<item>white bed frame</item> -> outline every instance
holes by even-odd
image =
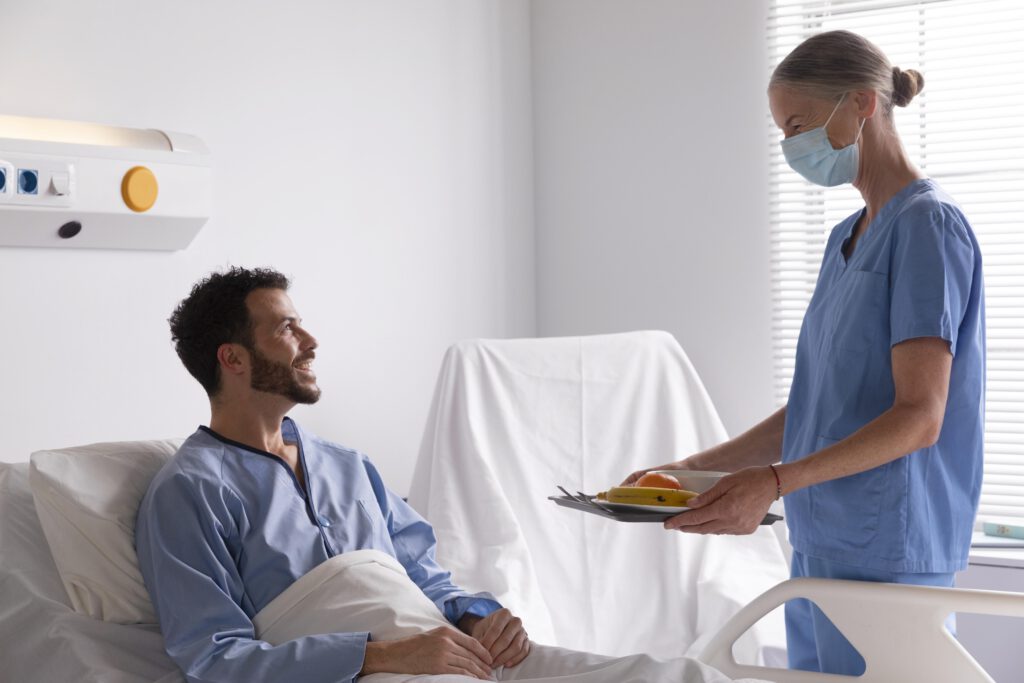
[[[699,659],[733,678],[749,677],[783,683],[837,683],[855,681],[862,683],[887,683],[925,681],[968,683],[994,683],[992,679],[945,627],[945,620],[951,612],[1024,617],[1024,594],[1003,592],[808,578],[785,580],[744,607],[725,624],[703,650]],[[824,612],[862,655],[866,663],[866,672],[858,677],[737,664],[732,653],[732,645],[750,626],[787,601],[799,598],[809,598]]]
[[[732,678],[753,678],[781,683],[934,683],[994,683],[982,668],[945,628],[945,619],[952,612],[1024,617],[1024,594],[1017,593],[804,578],[781,582],[742,608],[713,635],[698,658]],[[96,680],[180,682],[183,678],[163,651],[159,633],[153,629],[102,622],[71,610],[37,518],[27,482],[28,466],[0,463],[0,572],[0,580],[9,578],[0,594],[0,677],[4,680],[45,680],[64,681]],[[787,601],[804,597],[816,603],[861,653],[868,665],[865,674],[858,678],[738,664],[733,656],[733,644],[756,622]],[[28,629],[47,638],[35,637],[12,646],[18,635]]]

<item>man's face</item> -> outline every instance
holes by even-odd
[[[256,289],[248,295],[246,302],[253,325],[254,348],[249,349],[252,363],[250,382],[252,389],[282,396],[296,403],[307,404],[315,403],[321,395],[312,366],[317,346],[316,339],[301,326],[301,321],[285,291],[278,289]]]

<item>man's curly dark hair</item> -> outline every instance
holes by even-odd
[[[171,335],[177,354],[190,374],[198,380],[211,398],[220,390],[220,373],[216,350],[224,343],[238,343],[251,350],[254,346],[252,323],[245,300],[252,291],[265,288],[287,290],[291,283],[286,276],[272,269],[233,267],[222,273],[212,273],[193,287],[189,296],[180,302],[169,319]]]

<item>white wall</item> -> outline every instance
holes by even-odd
[[[7,438],[0,460],[23,461],[32,450],[94,441],[184,435],[209,418],[204,394],[173,356],[165,319],[196,278],[228,264],[275,266],[294,276],[293,298],[321,343],[317,370],[325,394],[318,405],[294,412],[313,431],[371,453],[394,488],[406,490],[443,349],[459,338],[579,334],[662,327],[674,333],[694,360],[732,433],[761,416],[771,405],[765,196],[763,6],[759,1],[463,0],[262,3],[189,0],[173,3],[51,1],[2,4],[0,112],[176,130],[202,136],[215,154],[214,216],[188,250],[177,253],[0,249],[2,304],[0,424]]]
[[[767,205],[765,5],[761,0],[542,0],[532,5],[533,83],[539,333],[543,335],[573,335],[650,328],[667,329],[677,337],[699,371],[731,434],[737,433],[772,411]]]
[[[213,151],[216,184],[214,215],[188,250],[177,253],[0,249],[0,332],[2,461],[24,461],[32,450],[96,441],[188,435],[209,417],[204,393],[179,364],[169,341],[166,317],[196,279],[226,264],[275,266],[294,277],[293,300],[322,345],[316,367],[324,393],[319,404],[293,413],[315,432],[370,453],[396,491],[406,491],[443,350],[460,337],[533,335],[535,331],[529,80],[529,6],[505,0],[230,2],[183,0],[171,3],[53,1],[1,4],[0,113],[176,130],[201,136]]]

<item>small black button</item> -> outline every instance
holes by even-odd
[[[82,229],[81,223],[77,221],[70,221],[61,226],[58,231],[58,235],[62,238],[69,239],[79,234]]]

